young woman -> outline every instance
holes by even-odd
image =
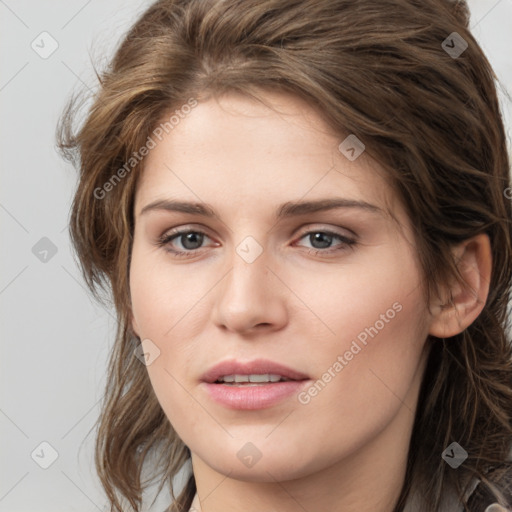
[[[142,466],[155,455],[153,471],[174,495],[169,511],[293,511],[366,512],[499,511],[511,506],[512,374],[510,341],[506,333],[512,271],[510,167],[492,68],[469,31],[466,3],[435,0],[159,0],[145,12],[122,41],[82,126],[72,129],[78,107],[72,102],[61,123],[59,144],[67,157],[78,157],[80,178],[72,209],[70,232],[88,285],[99,299],[101,288],[111,291],[119,322],[97,439],[96,465],[113,510],[142,510]],[[172,483],[190,460],[191,470],[182,489]]]

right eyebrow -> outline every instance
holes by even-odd
[[[140,215],[142,215],[149,211],[158,210],[175,211],[185,213],[200,215],[207,217],[215,217],[215,213],[212,207],[203,203],[186,202],[163,199],[164,200],[158,200],[151,203],[142,208]]]

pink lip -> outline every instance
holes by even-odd
[[[226,361],[214,366],[202,376],[203,386],[214,401],[230,409],[253,410],[270,407],[290,396],[298,394],[310,379],[307,375],[268,360],[257,360],[246,363],[242,363],[235,361]],[[292,380],[256,385],[243,384],[239,385],[231,385],[215,382],[219,377],[234,374],[242,375],[259,374],[275,374]]]

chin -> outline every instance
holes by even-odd
[[[217,450],[212,451],[211,446],[204,450],[194,452],[208,466],[219,473],[241,481],[254,482],[271,482],[292,480],[305,477],[328,466],[333,462],[317,456],[313,453],[305,453],[305,449],[294,446],[280,447],[268,441],[266,445],[255,440],[254,444],[232,439],[229,445],[225,444]]]
[[[274,483],[277,481],[286,481],[298,479],[309,475],[311,471],[308,466],[303,466],[295,468],[290,467],[290,460],[266,460],[264,463],[263,458],[252,467],[246,467],[236,459],[236,463],[230,460],[223,464],[216,460],[214,464],[209,464],[214,470],[233,479],[249,482]]]

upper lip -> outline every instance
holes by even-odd
[[[262,359],[259,359],[247,362],[242,362],[234,360],[230,360],[219,363],[215,365],[202,375],[201,380],[208,383],[213,383],[221,377],[229,375],[252,375],[271,374],[278,375],[291,380],[301,380],[310,379],[307,375],[295,370],[269,360]]]

